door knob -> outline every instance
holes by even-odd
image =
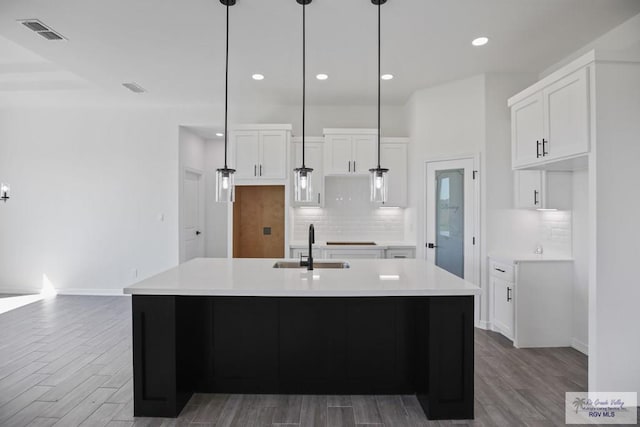
[[[437,245],[433,243],[427,243],[427,248],[432,249],[437,248]]]
[[[196,231],[195,234],[198,235],[203,234],[199,231]]]

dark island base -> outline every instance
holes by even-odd
[[[472,419],[474,402],[473,389],[473,314],[473,296],[403,297],[354,297],[344,298],[160,296],[133,295],[134,415],[148,417],[177,417],[193,393],[354,394],[416,394],[429,419]]]

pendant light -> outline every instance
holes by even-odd
[[[229,7],[235,5],[236,0],[220,0],[221,3],[226,6],[226,54],[225,77],[225,114],[224,137],[224,167],[216,170],[216,202],[234,202],[234,179],[235,169],[228,168],[227,163],[228,133],[228,80],[229,58]]]
[[[306,6],[313,0],[296,0],[302,7],[302,19],[303,35],[302,40],[303,44],[302,51],[302,136],[302,167],[294,169],[294,198],[296,202],[311,202],[313,194],[311,176],[314,169],[306,167],[305,160],[305,127],[306,95],[306,10]]]
[[[380,164],[380,153],[381,123],[380,125],[381,109],[381,6],[388,0],[371,0],[373,4],[377,6],[378,10],[378,72],[377,76],[378,84],[378,111],[377,154],[378,162],[376,168],[369,169],[370,175],[370,197],[372,202],[381,203],[385,203],[387,199],[388,179],[388,175],[389,169],[382,168]]]

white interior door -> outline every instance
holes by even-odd
[[[432,162],[427,162],[426,240],[427,244],[426,253],[426,259],[442,268],[462,278],[477,283],[477,252],[475,248],[476,239],[475,234],[477,211],[476,187],[474,177],[474,159],[468,159]]]
[[[184,249],[182,262],[199,257],[204,257],[204,245],[203,228],[204,216],[203,177],[201,173],[185,170],[183,182],[183,214],[182,233],[183,247]]]

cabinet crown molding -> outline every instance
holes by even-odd
[[[231,131],[257,130],[281,130],[292,131],[292,124],[236,124],[231,127]]]

